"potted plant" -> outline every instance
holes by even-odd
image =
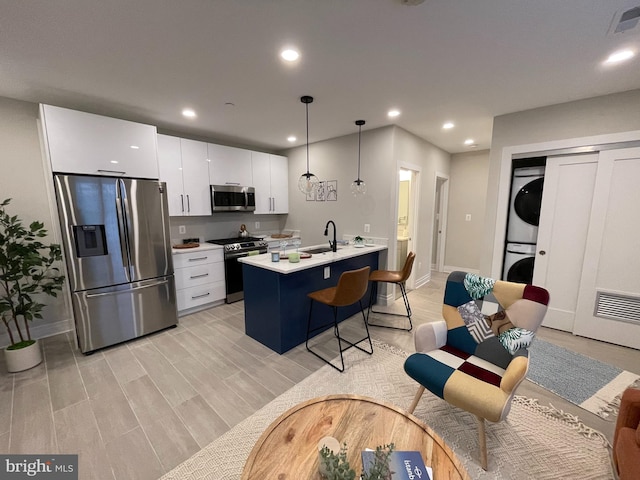
[[[364,238],[360,236],[355,236],[354,239],[354,245],[359,246],[363,246],[364,244]]]
[[[40,239],[48,235],[43,223],[35,221],[25,228],[17,216],[11,216],[5,209],[12,199],[6,199],[0,205],[0,315],[8,333],[10,344],[5,350],[5,358],[8,372],[15,372],[34,367],[42,362],[42,354],[39,343],[31,338],[29,322],[35,318],[42,318],[41,311],[45,305],[38,301],[41,294],[55,297],[62,288],[64,277],[55,265],[62,259],[60,245],[56,244],[45,245]]]
[[[355,470],[352,469],[347,458],[347,446],[345,442],[341,447],[337,454],[330,448],[325,445],[320,449],[320,472],[323,479],[328,480],[354,480],[356,475]],[[393,473],[390,468],[390,457],[395,448],[394,443],[376,447],[369,464],[364,467],[359,480],[390,480]]]

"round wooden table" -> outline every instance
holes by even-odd
[[[396,450],[413,450],[421,452],[426,466],[433,467],[434,479],[471,479],[454,453],[434,431],[411,414],[394,405],[363,396],[341,394],[315,398],[302,403],[285,412],[268,427],[253,447],[242,472],[241,480],[320,480],[317,444],[324,436],[332,436],[342,443],[346,442],[348,460],[358,476],[362,471],[361,451],[367,448],[375,449],[379,445],[394,443]]]

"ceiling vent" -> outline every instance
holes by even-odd
[[[615,14],[610,28],[607,35],[610,36],[615,36],[619,34],[632,32],[636,33],[640,32],[640,5],[634,7],[622,9]]]
[[[416,6],[421,4],[424,3],[425,0],[399,0],[401,4],[408,6]]]

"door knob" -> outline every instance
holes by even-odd
[[[542,250],[540,250],[539,253],[541,255],[545,255],[546,253],[546,251]]]

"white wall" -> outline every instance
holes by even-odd
[[[481,241],[484,227],[486,200],[486,190],[489,171],[489,150],[484,150],[452,155],[451,161],[445,256],[445,270],[462,269],[466,271],[478,271],[480,267]],[[466,221],[466,214],[471,215],[471,221]]]
[[[0,181],[0,199],[13,198],[8,208],[11,213],[19,216],[26,226],[33,221],[42,221],[50,234],[43,242],[47,243],[60,242],[52,237],[52,227],[58,218],[52,218],[47,191],[47,180],[44,173],[37,123],[39,105],[0,97],[0,166],[1,170]],[[63,331],[71,328],[71,313],[62,296],[55,297],[44,297],[43,301],[47,306],[43,312],[43,320],[35,319],[31,325],[33,338],[39,338],[58,331]],[[0,345],[6,345],[10,342],[4,330],[0,330]]]
[[[289,159],[290,211],[286,224],[287,229],[301,230],[304,244],[308,245],[324,243],[328,240],[323,234],[326,221],[335,220],[339,239],[344,235],[358,235],[390,239],[388,259],[389,265],[395,265],[395,241],[397,218],[396,211],[398,180],[398,171],[401,165],[410,164],[420,169],[420,198],[417,224],[418,242],[414,247],[417,256],[414,268],[416,279],[428,279],[430,272],[431,239],[435,188],[435,172],[449,173],[450,154],[395,125],[362,132],[361,151],[361,177],[367,184],[366,196],[354,198],[350,192],[350,184],[357,178],[358,133],[312,144],[309,150],[309,170],[321,180],[338,180],[338,201],[310,202],[297,188],[298,179],[306,170],[306,146],[298,147],[285,152]],[[371,233],[364,233],[364,223],[371,224]]]
[[[640,89],[587,99],[500,116],[494,118],[492,144],[490,158],[485,221],[485,227],[483,231],[480,264],[481,273],[490,276],[492,269],[494,240],[497,234],[496,229],[498,210],[498,196],[501,189],[508,189],[509,185],[500,185],[503,149],[514,146],[591,136],[640,130]]]

